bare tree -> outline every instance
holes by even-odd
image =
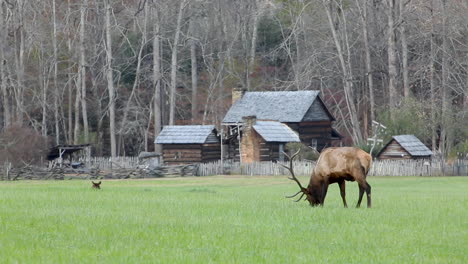
[[[399,21],[400,25],[399,26],[401,42],[402,64],[403,86],[403,90],[404,98],[407,99],[411,96],[409,85],[408,66],[408,49],[407,36],[406,27],[405,10],[411,0],[407,0],[406,2],[400,1],[398,2],[399,8],[399,17],[400,17]]]
[[[432,150],[435,152],[437,149],[436,138],[437,140],[437,132],[436,109],[436,100],[435,102],[436,92],[435,68],[436,60],[435,31],[434,26],[435,20],[433,0],[430,0],[431,25],[430,48],[430,71],[429,75],[430,83],[430,89],[431,107],[430,111],[432,132],[431,134]]]
[[[19,48],[18,52],[15,52],[15,56],[16,74],[17,72],[16,81],[15,93],[16,109],[16,122],[22,125],[24,120],[24,116],[25,112],[24,107],[24,72],[25,70],[24,65],[25,43],[25,38],[24,15],[24,0],[17,0],[16,5],[16,9],[15,11],[17,23],[18,24],[14,26],[19,29],[14,31],[14,38],[16,43]]]
[[[452,119],[450,111],[450,91],[448,85],[449,70],[448,57],[448,19],[446,9],[446,0],[440,0],[441,4],[442,12],[442,48],[441,52],[442,60],[442,67],[441,98],[442,102],[441,117],[441,127],[439,149],[443,154],[447,154],[447,150],[450,149],[449,145],[450,141],[448,138],[451,127],[451,119]]]
[[[54,92],[53,97],[54,103],[53,107],[54,111],[55,136],[55,142],[57,145],[60,143],[60,139],[59,116],[59,99],[60,95],[59,95],[58,72],[58,61],[57,38],[57,25],[56,4],[56,0],[52,0],[53,22],[53,29],[52,38],[53,52],[54,74]]]
[[[138,86],[140,83],[141,68],[143,56],[143,52],[147,43],[147,29],[148,7],[146,1],[145,1],[142,8],[144,11],[144,16],[142,25],[140,26],[137,19],[135,18],[137,26],[142,29],[141,30],[142,37],[141,38],[140,45],[138,50],[137,59],[136,57],[137,63],[136,68],[135,77],[130,95],[127,101],[123,112],[123,116],[120,129],[119,130],[119,145],[124,145],[123,142],[124,135],[127,134],[126,129],[128,129],[127,118],[128,118],[128,114]]]
[[[85,33],[86,15],[88,3],[88,0],[84,0],[80,10],[80,21],[79,54],[80,52],[79,71],[78,78],[80,78],[81,87],[76,87],[81,90],[81,104],[83,124],[84,135],[84,139],[85,143],[89,143],[89,130],[87,110],[86,79],[86,71],[85,48]]]
[[[153,9],[153,72],[154,102],[153,112],[154,110],[154,136],[157,137],[161,131],[162,127],[162,116],[161,93],[161,69],[160,65],[161,59],[160,52],[160,30],[159,11],[155,6]],[[155,144],[155,153],[162,153],[162,146],[159,144]]]
[[[67,79],[68,101],[68,107],[67,111],[68,123],[68,138],[67,142],[70,143],[74,142],[74,138],[73,119],[73,108],[72,104],[73,92],[73,85],[71,73],[71,66],[72,64],[69,60],[68,67]],[[70,25],[72,20],[71,17],[71,7],[70,0],[67,0],[67,23],[69,28],[67,34],[67,50],[68,54],[71,54],[72,50],[72,40],[71,25]]]
[[[176,29],[175,27],[174,39],[172,45],[171,68],[171,76],[170,99],[170,106],[169,121],[169,125],[174,125],[175,119],[175,103],[177,80],[177,71],[178,63],[177,59],[178,53],[178,48],[181,30],[182,19],[185,7],[189,0],[180,0],[178,11]]]
[[[4,48],[6,43],[6,29],[7,29],[4,18],[4,0],[0,0],[0,25],[2,25],[0,28],[0,68],[1,88],[3,100],[4,125],[4,129],[10,126],[11,116],[10,112],[10,108],[9,95],[7,91],[7,86],[6,61],[4,52]]]
[[[374,88],[373,75],[371,58],[371,54],[369,42],[368,23],[368,11],[367,13],[368,5],[367,0],[364,0],[361,7],[361,0],[358,0],[357,4],[359,11],[362,24],[363,37],[365,56],[366,72],[368,83],[370,110],[371,121],[376,120],[375,113],[375,107]]]
[[[355,144],[360,143],[363,139],[360,123],[358,119],[358,113],[356,109],[354,94],[353,79],[352,67],[350,57],[350,50],[346,29],[343,30],[345,35],[343,43],[339,39],[337,31],[335,27],[334,20],[332,16],[333,3],[326,0],[323,1],[328,19],[329,25],[333,38],[337,52],[338,59],[339,59],[342,72],[343,83],[347,106],[351,120],[351,124],[353,128],[352,133],[353,131],[352,137]],[[347,53],[347,59],[345,59],[345,55],[341,46],[344,45]],[[338,7],[342,15],[344,16],[342,6],[338,4]],[[343,21],[344,26],[346,26],[346,20]]]
[[[192,103],[191,108],[191,114],[192,124],[196,119],[197,121],[197,112],[198,104],[197,106],[198,86],[197,61],[196,47],[195,30],[194,21],[195,17],[194,15],[190,20],[190,27],[189,25],[191,37],[190,41],[191,67],[192,94],[191,103]]]
[[[106,61],[107,63],[106,67],[107,87],[109,95],[109,121],[110,127],[109,129],[111,145],[111,155],[114,159],[117,155],[116,142],[115,117],[115,95],[113,75],[112,62],[113,58],[112,53],[112,45],[111,28],[110,19],[112,10],[112,6],[110,4],[110,0],[105,0],[105,20],[106,42]]]
[[[253,7],[252,13],[253,11],[252,17],[253,21],[252,22],[252,33],[250,45],[249,59],[248,62],[246,80],[246,86],[247,90],[251,90],[252,89],[251,84],[251,80],[250,76],[253,72],[255,63],[256,48],[258,29],[258,20],[262,13],[262,3],[258,2],[262,0],[255,0],[251,3]]]
[[[388,65],[389,81],[388,85],[389,95],[389,108],[392,121],[395,119],[394,112],[397,106],[398,101],[397,90],[397,62],[396,45],[395,22],[395,13],[396,9],[395,0],[386,0],[387,7],[388,25],[388,49]]]

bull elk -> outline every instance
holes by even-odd
[[[360,206],[364,192],[366,192],[367,198],[367,207],[371,208],[371,186],[366,182],[366,177],[371,165],[372,159],[371,155],[358,148],[350,147],[340,147],[336,148],[327,148],[320,155],[309,182],[307,188],[304,188],[296,177],[293,170],[293,160],[299,154],[300,150],[298,151],[289,158],[290,162],[289,167],[281,165],[289,170],[292,176],[288,179],[295,181],[299,186],[300,190],[296,194],[286,197],[291,199],[301,193],[303,193],[296,202],[300,201],[304,195],[311,206],[323,205],[327,192],[329,184],[335,183],[339,184],[340,191],[344,206],[347,207],[345,195],[345,181],[357,181],[359,188],[359,197],[356,208]]]

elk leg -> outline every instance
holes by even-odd
[[[366,181],[367,188],[365,189],[367,197],[367,207],[370,208],[371,208],[371,187]]]
[[[322,189],[321,205],[323,206],[324,205],[324,201],[327,193],[328,188],[328,184],[323,184]]]
[[[345,181],[342,181],[338,182],[340,190],[341,195],[343,202],[345,208],[347,208],[347,204],[345,196],[346,196],[345,189]]]
[[[359,208],[362,200],[365,189],[361,184],[362,183],[358,183],[359,185],[358,184],[359,188],[359,198],[357,203],[356,208]]]

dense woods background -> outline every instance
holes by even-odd
[[[29,137],[15,137],[37,133],[48,138],[51,144],[93,143],[93,155],[136,155],[141,151],[154,151],[153,140],[164,124],[214,124],[218,126],[230,105],[231,89],[238,87],[253,91],[321,89],[322,96],[337,119],[336,128],[347,137],[344,143],[364,146],[367,138],[373,136],[372,119],[387,126],[386,135],[413,133],[435,151],[447,155],[468,151],[468,1],[462,0],[148,0],[0,0],[0,132],[0,152]]]

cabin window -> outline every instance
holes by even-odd
[[[317,144],[318,146],[317,142],[317,139],[312,139],[311,141],[311,145],[310,145],[313,149],[317,149]]]

